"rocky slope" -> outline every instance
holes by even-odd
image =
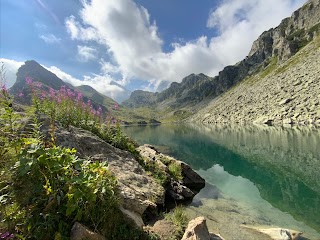
[[[288,60],[279,65],[277,63],[277,59],[273,58],[269,65],[262,71],[248,78],[236,86],[226,93],[213,100],[210,104],[188,120],[193,121],[199,121],[209,123],[220,122],[255,123],[278,124],[320,124],[320,71],[319,67],[320,63],[320,37],[318,37]]]
[[[148,106],[152,106],[156,103],[156,99],[157,93],[150,92],[141,90],[135,90],[135,91],[131,93],[130,98],[124,101],[123,104],[125,106],[131,108],[141,107]]]

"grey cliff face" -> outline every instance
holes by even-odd
[[[265,32],[254,42],[251,50],[247,58],[254,58],[259,61],[264,61],[271,57],[277,57],[279,61],[284,61],[288,59],[292,56],[302,47],[308,42],[312,40],[316,36],[319,31],[319,25],[320,13],[319,9],[320,5],[319,0],[309,0],[304,6],[293,13],[291,17],[284,19],[278,27],[269,30]]]

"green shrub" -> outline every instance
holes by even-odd
[[[46,148],[40,143],[36,141],[27,139],[25,142],[26,146],[18,156],[19,160],[14,169],[14,197],[20,208],[24,210],[25,214],[24,218],[26,222],[20,230],[24,236],[39,239],[48,239],[55,235],[64,238],[68,237],[72,224],[76,221],[80,221],[92,229],[102,232],[112,224],[109,219],[117,208],[118,202],[115,194],[116,180],[109,172],[105,163],[93,162],[89,160],[78,159],[75,155],[75,150],[71,149],[56,147]]]

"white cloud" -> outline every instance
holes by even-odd
[[[91,27],[85,28],[82,27],[79,22],[76,21],[74,16],[72,15],[65,20],[65,24],[67,31],[70,35],[72,40],[77,39],[85,41],[94,40],[98,41],[99,39],[98,33],[95,29]]]
[[[78,45],[77,47],[78,51],[79,60],[84,62],[88,62],[88,61],[96,59],[96,53],[97,53],[96,49],[95,49],[91,47]]]
[[[65,24],[71,38],[84,41],[95,41],[105,46],[108,54],[116,65],[102,64],[102,71],[111,72],[113,68],[120,72],[125,82],[135,78],[148,81],[149,85],[155,89],[164,81],[179,81],[191,73],[203,73],[214,76],[226,65],[233,64],[242,59],[247,55],[253,42],[263,31],[275,26],[285,17],[289,16],[295,9],[302,5],[306,0],[296,0],[293,4],[293,0],[270,0],[266,1],[260,0],[223,0],[219,7],[211,12],[206,26],[215,28],[219,30],[219,36],[210,39],[206,36],[200,36],[196,39],[182,44],[172,43],[173,51],[165,53],[162,49],[163,41],[158,34],[156,23],[151,23],[148,11],[143,7],[138,5],[132,0],[93,0],[84,2],[78,21],[73,15],[66,19]]]
[[[13,60],[8,59],[0,58],[0,62],[3,63],[5,70],[5,76],[6,82],[1,84],[5,84],[7,88],[9,88],[15,83],[16,79],[16,74],[18,70],[24,63],[25,62],[21,62]]]
[[[109,62],[105,62],[103,59],[100,61],[101,67],[101,71],[106,74],[112,73],[116,73],[120,72],[120,69],[116,66],[113,64]]]
[[[57,38],[54,34],[46,34],[38,36],[45,42],[49,44],[59,43],[61,40],[61,38]]]
[[[73,85],[74,86],[88,85],[92,87],[98,91],[99,92],[107,96],[108,96],[117,101],[120,102],[126,97],[128,93],[122,88],[119,86],[112,84],[114,80],[108,75],[102,75],[84,76],[82,80],[75,78],[69,74],[54,66],[49,67],[43,66],[44,67],[48,70],[57,75],[60,79]]]

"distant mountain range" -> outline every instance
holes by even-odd
[[[316,60],[320,58],[318,42],[320,29],[320,0],[309,0],[305,5],[293,13],[291,17],[284,19],[279,26],[266,31],[254,42],[251,50],[246,58],[234,65],[225,67],[216,77],[210,77],[203,74],[192,74],[186,77],[179,83],[175,82],[171,84],[169,88],[159,93],[154,93],[137,90],[133,92],[130,98],[122,103],[128,107],[145,107],[158,110],[160,118],[170,118],[174,116],[176,120],[188,119],[188,121],[219,122],[294,122],[288,119],[292,115],[301,113],[289,108],[277,117],[273,116],[283,105],[276,103],[274,108],[267,108],[268,102],[261,105],[267,99],[261,99],[254,104],[236,104],[244,100],[239,91],[236,99],[227,97],[235,92],[230,90],[239,89],[242,83],[254,78],[260,84],[244,97],[253,98],[257,94],[264,95],[261,93],[276,94],[275,89],[261,89],[265,84],[278,67],[288,64],[296,53],[300,52],[304,54],[299,61],[302,66],[300,70],[302,75],[308,73],[304,61],[311,54],[317,54],[316,58],[308,66],[315,65],[318,70],[320,65]],[[320,97],[320,92],[316,86],[309,84],[312,89],[306,88],[305,92],[312,92],[312,106],[315,110],[314,115],[305,114],[299,121],[304,122],[312,121],[313,122],[320,121],[320,107],[316,99]],[[278,87],[283,88],[296,77],[287,72],[293,69],[289,68],[282,71],[286,73],[278,82]],[[305,102],[304,95],[289,95],[284,92],[277,97],[279,101],[295,97],[295,101]],[[301,78],[302,84],[313,81],[320,85],[319,74],[312,74],[307,78]],[[238,111],[225,109],[226,105],[241,106],[242,114]],[[309,51],[302,51],[307,44],[312,45]],[[219,101],[223,96],[226,101]],[[231,98],[233,103],[228,102]],[[285,77],[291,75],[290,79]],[[295,66],[299,67],[296,61]]]

